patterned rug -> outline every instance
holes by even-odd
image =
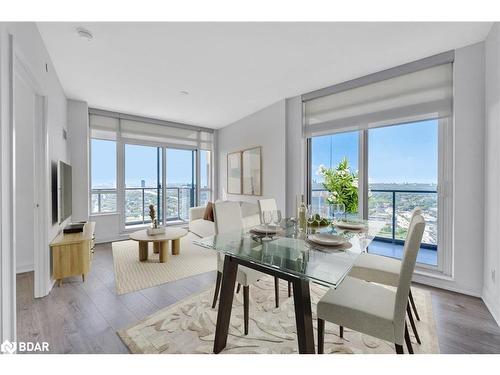
[[[119,335],[132,353],[212,353],[217,310],[211,308],[213,288],[192,296],[176,304],[161,310],[129,328],[119,331]],[[245,353],[280,354],[297,353],[297,345],[293,297],[288,299],[286,282],[280,281],[280,308],[275,308],[273,279],[269,277],[258,282],[250,287],[250,312],[249,333],[246,337],[243,332],[243,299],[242,292],[236,294],[234,299],[227,345],[223,353]],[[325,334],[325,353],[394,353],[394,345],[390,343],[344,328],[344,339],[339,337],[339,327],[326,321]],[[423,345],[418,345],[412,335],[413,346],[415,353],[439,353],[438,341],[432,309],[430,292],[415,288],[412,288],[421,321],[415,322]],[[324,295],[326,288],[311,283],[310,289],[312,302],[313,320],[316,342],[316,303]]]
[[[159,263],[159,254],[153,254],[152,244],[149,244],[148,260],[144,262],[140,262],[138,256],[138,242],[130,240],[128,241],[121,241],[112,243],[112,248],[116,290],[117,294],[123,294],[188,277],[207,272],[216,270],[217,266],[217,259],[216,252],[193,244],[193,240],[199,238],[189,232],[185,237],[181,238],[181,246],[179,255],[172,255],[170,248],[167,263]]]

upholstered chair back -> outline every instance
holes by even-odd
[[[229,201],[223,201],[214,203],[214,214],[215,230],[216,234],[232,232],[238,231],[243,229],[242,220],[242,214],[240,204],[239,202]]]
[[[394,315],[395,335],[397,344],[402,344],[404,337],[405,317],[411,283],[417,256],[421,243],[425,227],[425,222],[421,214],[417,214],[411,220],[404,246],[404,252],[401,264],[400,276],[399,283],[397,288]]]
[[[277,201],[273,198],[269,198],[271,199],[262,199],[258,200],[259,210],[260,214],[260,218],[262,218],[262,213],[265,211],[274,211],[278,210],[276,202]]]

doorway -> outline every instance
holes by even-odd
[[[33,272],[33,297],[42,297],[48,294],[50,281],[49,255],[47,235],[47,207],[48,177],[47,170],[47,135],[45,117],[46,100],[36,80],[26,64],[18,55],[14,53],[13,74],[12,80],[13,88],[12,96],[13,102],[13,121],[12,125],[13,133],[13,220],[14,250],[16,274],[28,272]]]

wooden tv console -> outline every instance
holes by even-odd
[[[82,232],[65,234],[61,232],[50,244],[52,254],[53,268],[53,278],[57,280],[61,287],[63,278],[73,276],[82,276],[82,280],[85,281],[85,275],[89,272],[94,250],[94,236],[95,222],[87,222],[84,227]]]

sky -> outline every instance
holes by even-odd
[[[145,187],[157,187],[158,182],[157,173],[157,147],[125,144],[125,181],[126,187],[141,187],[141,181],[145,180]],[[92,139],[91,148],[92,162],[92,188],[107,188],[116,187],[116,143],[112,141],[100,140]],[[192,162],[193,154],[191,150],[171,149],[167,149],[167,186],[178,185],[186,185],[191,183],[192,175]],[[202,167],[201,171],[202,187],[207,184],[207,169]],[[207,152],[202,151],[201,156],[201,164],[206,166]],[[160,172],[161,170],[161,152],[160,148]]]
[[[438,162],[438,120],[432,120],[415,123],[379,128],[369,130],[368,139],[369,154],[368,159],[368,167],[369,183],[418,183],[437,184]],[[312,178],[320,182],[322,177],[317,174],[318,167],[322,164],[327,167],[334,167],[341,161],[343,157],[347,157],[353,171],[358,170],[358,132],[352,132],[312,138]]]
[[[438,123],[436,119],[417,123],[386,127],[369,130],[369,183],[418,183],[437,184]],[[330,168],[336,165],[346,156],[353,171],[358,170],[358,131],[312,138],[312,166],[313,178],[320,183],[321,177],[317,173],[320,163]],[[145,180],[146,187],[157,187],[157,147],[133,145],[126,144],[125,149],[125,182],[127,187],[141,187],[141,180]],[[91,144],[92,188],[116,188],[116,142],[93,139]],[[167,186],[191,184],[193,152],[189,150],[167,149]],[[201,167],[202,187],[207,185],[207,168]],[[201,152],[202,166],[206,166],[206,152]]]

